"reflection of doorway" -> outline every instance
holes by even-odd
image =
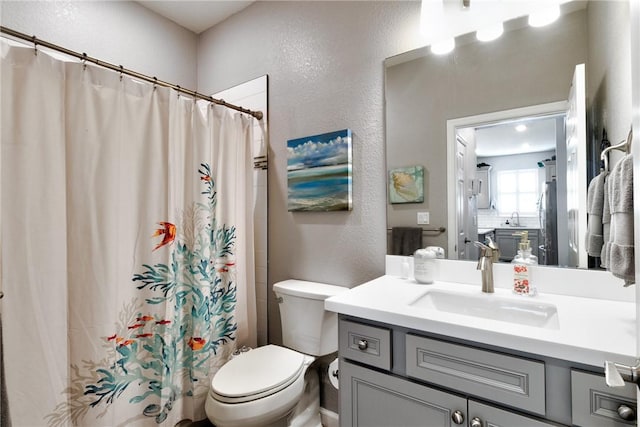
[[[459,226],[456,230],[457,240],[456,249],[457,255],[457,259],[470,260],[477,258],[477,250],[473,243],[477,238],[477,207],[474,174],[476,161],[475,150],[475,140],[473,130],[463,130],[456,133],[456,157],[455,161],[456,189],[456,222]]]
[[[448,150],[448,174],[448,189],[449,211],[456,215],[449,214],[449,230],[456,230],[456,233],[449,233],[449,254],[458,254],[458,259],[470,259],[468,252],[461,258],[460,244],[465,241],[478,240],[477,230],[478,226],[477,217],[469,217],[474,214],[472,210],[467,210],[466,216],[460,212],[458,208],[464,197],[458,194],[459,189],[466,188],[466,193],[478,194],[472,190],[477,189],[478,183],[474,176],[467,184],[459,183],[461,174],[457,167],[458,159],[454,164],[452,160],[457,154],[457,142],[460,132],[465,132],[465,139],[473,139],[477,148],[473,151],[487,156],[487,147],[483,147],[481,134],[489,129],[492,134],[491,139],[495,141],[498,137],[500,126],[513,128],[517,122],[525,120],[534,120],[549,119],[553,124],[554,134],[551,138],[552,149],[557,151],[558,163],[563,163],[566,158],[564,147],[564,117],[567,107],[566,101],[529,107],[450,120],[447,121]],[[538,211],[538,193],[528,202],[530,217],[532,209],[536,210],[534,218],[528,218],[528,224],[536,223],[533,228],[539,228]],[[559,203],[557,207],[559,212],[566,212],[566,200]],[[523,147],[517,146],[509,153],[501,151],[506,154],[523,153]],[[542,150],[549,154],[548,146],[540,148],[533,147],[528,151],[533,152]],[[496,201],[491,201],[489,209],[497,211]],[[475,154],[471,155],[467,154],[469,158],[474,157],[473,165],[469,166],[475,173]],[[566,236],[566,225],[557,237]],[[504,141],[496,145],[504,148],[508,145]],[[563,173],[559,173],[561,181],[565,178]],[[566,181],[557,184],[566,186]],[[537,168],[537,160],[532,167]],[[468,225],[473,223],[474,227]]]

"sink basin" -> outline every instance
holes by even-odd
[[[513,323],[542,328],[555,329],[559,328],[557,308],[554,304],[522,299],[527,297],[512,296],[512,297],[493,294],[452,291],[438,290],[429,290],[428,292],[409,304],[414,307],[422,308],[461,315]]]

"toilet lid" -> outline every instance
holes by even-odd
[[[211,389],[213,394],[225,401],[245,401],[271,394],[287,386],[297,378],[303,370],[304,355],[293,350],[275,345],[266,345],[241,354],[223,365],[214,376],[211,383]]]

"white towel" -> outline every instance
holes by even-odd
[[[605,178],[606,174],[602,172],[591,180],[588,188],[587,197],[587,205],[588,223],[586,239],[586,248],[589,256],[596,257],[600,257],[604,242],[603,235],[603,215]]]
[[[635,284],[633,204],[633,160],[631,155],[626,155],[615,165],[608,178],[608,197],[611,220],[608,240],[606,244],[607,267],[613,275],[624,280],[626,285]]]

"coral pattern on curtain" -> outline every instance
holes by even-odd
[[[166,88],[155,87],[101,68],[63,60],[2,40],[2,164],[2,266],[4,357],[10,410],[13,426],[119,426],[174,425],[182,419],[204,420],[204,403],[212,376],[238,345],[255,345],[251,137],[250,120],[219,106],[196,102]]]

